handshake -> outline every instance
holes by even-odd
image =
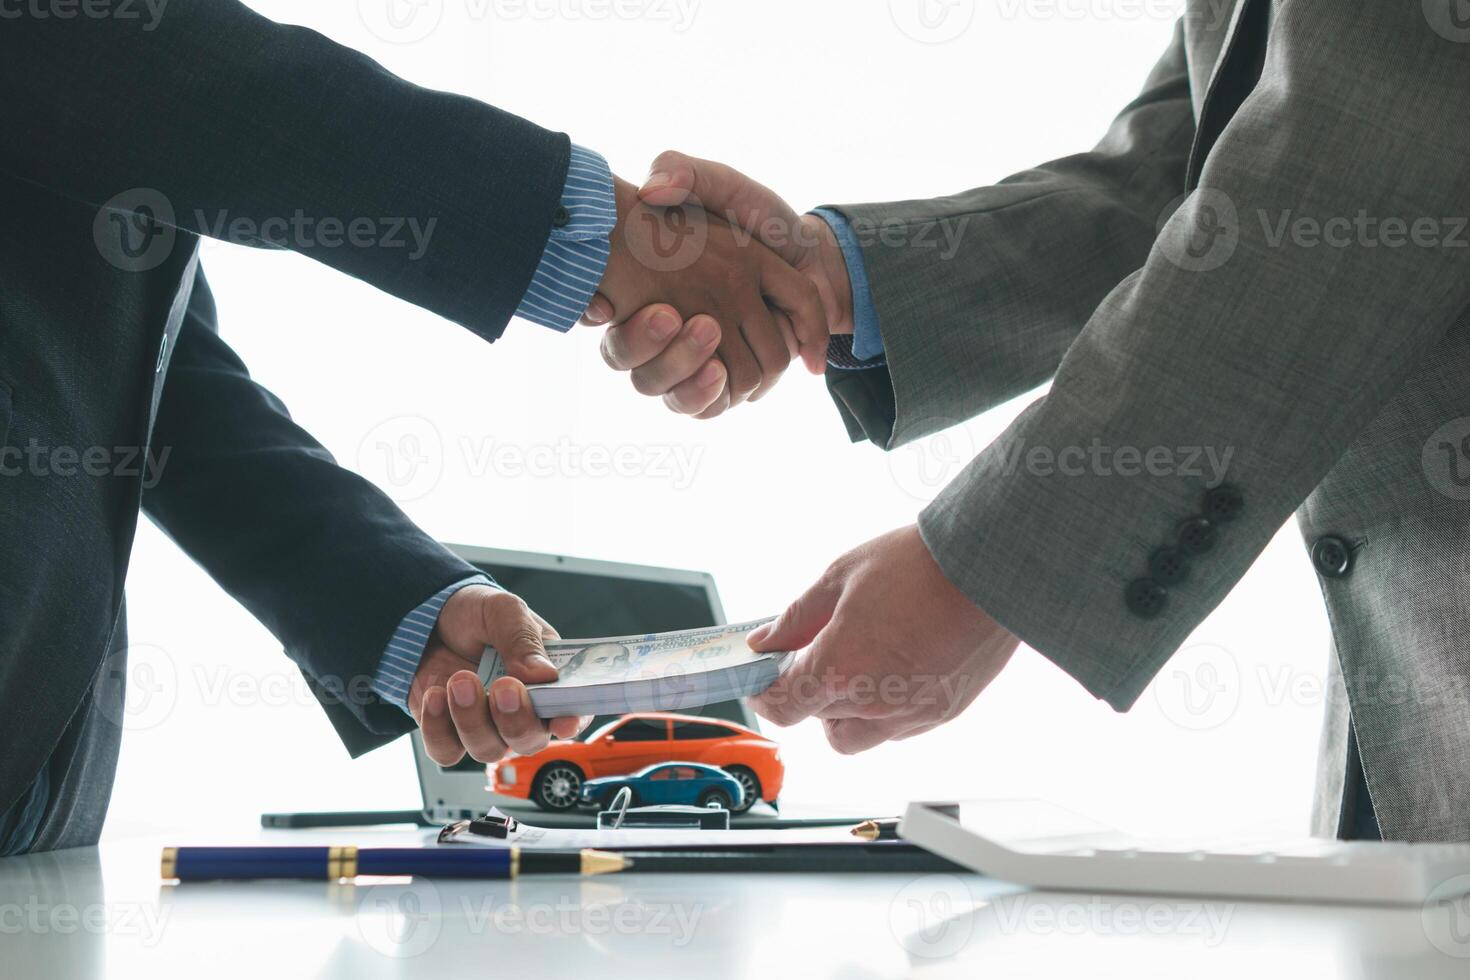
[[[668,151],[656,159],[642,188],[615,179],[617,218],[606,273],[582,320],[586,325],[609,326],[601,344],[604,358],[613,369],[630,372],[636,391],[661,398],[672,411],[709,419],[739,403],[766,395],[795,357],[816,375],[824,371],[829,336],[853,332],[851,288],[845,262],[832,229],[817,215],[797,216],[779,196],[726,166]]]

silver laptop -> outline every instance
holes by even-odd
[[[724,624],[724,615],[713,578],[708,573],[516,551],[447,544],[450,550],[520,596],[565,637],[593,637],[691,628]],[[440,767],[426,756],[419,733],[413,733],[412,742],[424,804],[424,817],[434,825],[479,816],[492,806],[519,813],[535,812],[535,822],[544,826],[591,821],[589,815],[536,812],[527,801],[497,796],[488,792],[485,766],[468,758],[454,767]],[[756,718],[743,702],[728,702],[707,707],[698,713],[756,728]],[[583,733],[591,733],[611,718],[598,718]]]

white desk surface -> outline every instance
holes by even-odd
[[[1226,978],[1458,978],[1470,977],[1470,920],[1457,909],[1383,909],[1018,892],[976,875],[643,875],[453,882],[394,879],[359,885],[295,882],[160,884],[157,864],[163,844],[282,843],[412,844],[424,835],[408,832],[263,831],[247,841],[195,835],[118,841],[95,848],[0,859],[0,975],[10,978],[172,977],[267,980],[303,977],[576,977],[751,978],[1013,977]]]

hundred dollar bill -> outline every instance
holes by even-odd
[[[656,710],[685,710],[758,693],[773,683],[791,660],[787,653],[758,653],[748,648],[747,635],[774,617],[737,624],[660,633],[553,641],[546,645],[546,654],[560,674],[557,682],[528,686],[533,707],[540,717],[607,714]],[[480,678],[487,686],[506,672],[499,653],[488,646],[481,661]]]

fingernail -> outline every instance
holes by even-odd
[[[441,698],[435,693],[443,689],[434,688],[426,692],[424,702],[424,709],[430,716],[437,717],[443,713],[445,705],[445,700]]]
[[[518,710],[521,706],[521,701],[519,692],[514,684],[500,684],[492,687],[492,694],[497,708],[504,712],[510,712]]]
[[[450,682],[450,692],[459,707],[466,708],[473,706],[479,696],[479,685],[474,681],[464,678]]]
[[[533,654],[526,658],[526,664],[531,668],[538,670],[550,669],[555,670],[554,666],[546,656],[539,654]]]
[[[716,342],[720,332],[716,323],[709,319],[704,319],[692,326],[691,333],[691,342],[693,346],[702,348]]]
[[[716,384],[719,380],[721,376],[721,370],[719,366],[713,362],[709,362],[699,371],[696,377],[696,383],[699,388],[707,388]]]
[[[589,305],[584,315],[586,319],[598,325],[606,322],[610,317],[610,311],[606,304],[599,300],[594,300]]]
[[[750,633],[747,638],[748,645],[752,646],[763,641],[768,636],[771,631],[771,624],[767,624],[757,628]]]
[[[679,327],[679,320],[671,312],[661,311],[650,318],[649,331],[653,339],[657,341],[664,341],[674,333]]]
[[[656,189],[668,185],[673,180],[670,173],[662,171],[658,171],[650,174],[644,184],[644,189]]]

